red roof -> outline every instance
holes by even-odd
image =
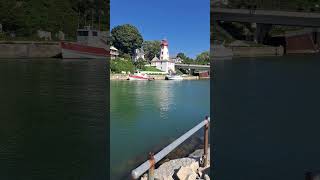
[[[161,42],[161,46],[168,46],[168,41],[166,40],[162,40]]]

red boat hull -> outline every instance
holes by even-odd
[[[62,52],[62,57],[65,59],[104,59],[108,57],[109,53],[106,49],[97,47],[88,46],[75,43],[71,43],[61,42],[60,44]]]

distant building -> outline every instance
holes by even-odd
[[[37,34],[40,39],[51,40],[52,40],[51,36],[51,32],[44,31],[40,30],[39,31],[38,29]]]
[[[183,63],[183,59],[182,59],[179,57],[171,57],[170,60],[175,63],[179,64]]]
[[[168,71],[175,71],[175,63],[169,60],[161,60],[159,59],[155,56],[151,61],[151,66],[153,66],[160,70],[165,72],[168,73],[170,72]]]
[[[118,49],[113,46],[111,46],[110,49],[110,53],[111,59],[114,59],[118,57],[119,55]]]
[[[135,52],[134,57],[133,55],[133,60],[135,63],[138,59],[142,59],[145,60],[145,54],[143,49],[141,47],[140,49],[136,49]]]

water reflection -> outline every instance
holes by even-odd
[[[110,87],[111,93],[111,162],[114,166],[111,169],[112,176],[116,179],[127,173],[139,163],[139,159],[145,160],[147,152],[155,149],[155,147],[164,146],[174,138],[189,129],[200,120],[204,116],[208,114],[209,110],[209,81],[159,81],[111,81]]]

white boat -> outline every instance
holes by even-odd
[[[179,75],[168,75],[164,78],[167,80],[183,80],[183,77]]]
[[[78,29],[77,32],[77,42],[61,42],[60,45],[63,59],[106,59],[109,53],[109,51],[107,48],[107,37],[106,32],[101,31],[92,29],[89,25],[83,28],[85,29]]]
[[[155,79],[148,76],[148,75],[143,73],[137,72],[138,73],[134,73],[132,76],[130,73],[127,80],[153,80]]]

